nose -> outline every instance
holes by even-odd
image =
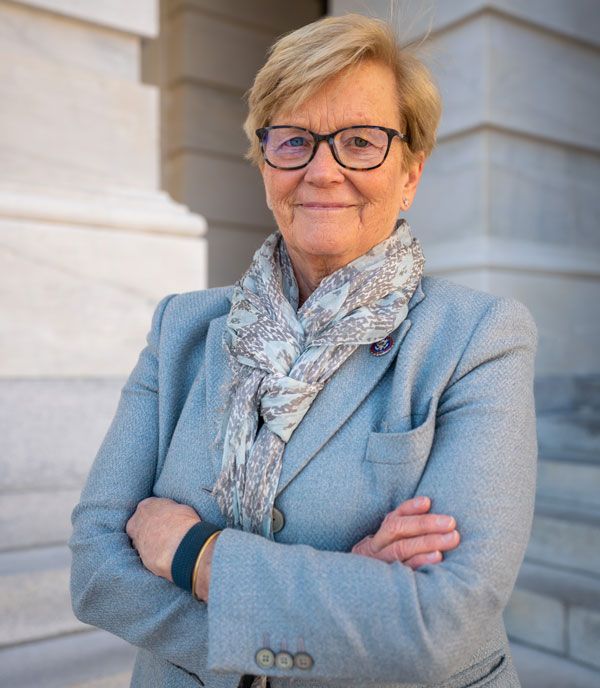
[[[305,180],[312,183],[320,185],[339,182],[344,180],[343,168],[337,163],[329,146],[327,141],[321,141],[317,146],[315,156],[307,166],[305,174]]]

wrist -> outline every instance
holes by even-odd
[[[219,526],[206,521],[199,521],[192,526],[181,541],[172,559],[171,566],[171,576],[174,583],[184,590],[193,593],[195,574],[198,568],[199,558],[215,533],[220,532]]]
[[[198,518],[196,519],[181,523],[176,530],[173,531],[172,543],[175,543],[175,547],[171,549],[169,560],[168,571],[166,571],[164,577],[171,582],[174,582],[172,569],[173,567],[173,561],[178,548],[186,535],[192,527],[202,520]]]
[[[193,585],[192,589],[194,597],[201,601],[208,602],[210,578],[211,572],[211,566],[214,548],[221,531],[218,531],[211,535],[199,554],[195,567],[193,578]]]

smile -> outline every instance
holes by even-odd
[[[341,210],[353,207],[352,205],[332,204],[301,204],[301,207],[308,210],[324,210],[328,211],[337,210]]]

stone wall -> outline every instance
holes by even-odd
[[[319,0],[306,0],[285,3],[277,0],[216,2],[212,0],[165,0],[162,4],[160,41],[148,47],[147,70],[161,87],[163,119],[163,186],[175,198],[206,217],[208,225],[208,277],[210,287],[232,284],[247,267],[255,250],[275,227],[273,217],[266,206],[260,173],[242,158],[248,145],[241,126],[247,113],[243,94],[251,85],[256,72],[266,59],[266,52],[277,36],[316,19],[324,13],[324,3]]]

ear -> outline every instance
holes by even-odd
[[[405,192],[415,193],[423,171],[425,160],[425,154],[421,151],[418,155],[418,159],[408,168],[408,177],[404,187]]]

